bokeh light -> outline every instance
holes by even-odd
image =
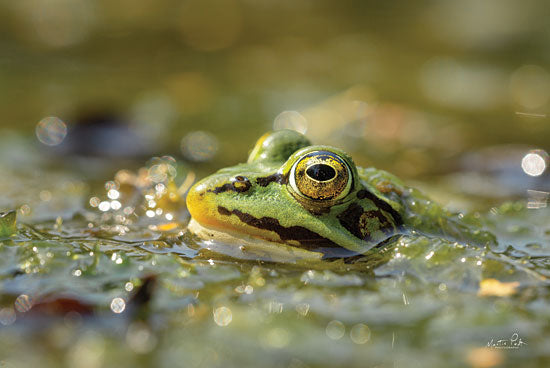
[[[16,314],[13,308],[9,307],[5,307],[1,309],[0,310],[0,324],[7,326],[13,324],[16,320]]]
[[[344,336],[345,332],[345,327],[343,323],[337,320],[331,320],[327,325],[325,330],[326,334],[330,339],[334,340],[338,340],[342,338]]]
[[[14,306],[17,311],[22,313],[27,312],[32,308],[32,298],[29,296],[25,294],[20,294],[16,299],[14,303]]]
[[[192,161],[207,161],[213,158],[218,149],[218,141],[216,137],[210,133],[203,131],[193,131],[184,136],[181,142],[181,149],[186,158],[190,159]]]
[[[229,325],[232,321],[232,313],[231,311],[228,307],[223,306],[216,308],[213,312],[213,317],[214,321],[218,326],[222,326],[223,327]]]
[[[357,344],[364,344],[369,341],[371,336],[371,332],[367,325],[363,324],[359,323],[361,324],[357,324],[352,327],[350,333],[350,337],[353,342]]]
[[[126,341],[129,347],[134,351],[138,353],[143,354],[151,352],[155,347],[157,343],[157,340],[155,336],[146,324],[139,322],[133,322],[128,328],[126,335]]]
[[[125,309],[126,307],[126,303],[123,298],[117,297],[111,300],[110,308],[114,313],[118,314],[122,313]],[[119,258],[117,258],[117,262]]]
[[[58,145],[63,141],[67,134],[67,127],[65,123],[60,119],[56,117],[46,117],[38,122],[35,131],[37,137],[40,142],[46,145],[50,146],[54,146]]]
[[[120,196],[120,195],[119,191],[113,188],[108,191],[107,196],[111,199],[115,200],[119,198]]]
[[[536,150],[530,152],[523,157],[521,164],[522,169],[527,175],[534,176],[538,176],[542,175],[545,171],[547,166],[548,159],[548,155],[545,151],[541,150]]]
[[[105,212],[110,210],[111,206],[110,202],[106,201],[101,201],[98,206],[99,210]]]
[[[308,126],[306,118],[297,111],[283,111],[274,119],[273,128],[274,130],[289,129],[297,131],[305,135]]]

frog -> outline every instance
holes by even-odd
[[[417,190],[406,186],[399,178],[384,170],[356,166],[351,156],[341,149],[325,145],[313,145],[306,136],[293,130],[279,130],[264,134],[253,147],[246,162],[222,169],[194,184],[188,191],[186,202],[191,218],[187,229],[201,239],[212,241],[217,239],[244,247],[261,244],[270,248],[291,250],[295,254],[309,252],[325,257],[344,257],[359,254],[386,243],[398,236],[412,232],[447,237],[457,240],[474,240],[480,243],[493,241],[492,237],[444,208]]]

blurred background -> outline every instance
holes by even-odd
[[[0,127],[3,138],[1,160],[12,160],[22,138],[61,164],[68,157],[107,158],[113,169],[133,160],[141,165],[149,156],[169,154],[188,162],[200,176],[220,167],[244,161],[255,140],[267,130],[287,127],[306,133],[314,142],[339,146],[352,154],[359,165],[383,168],[405,178],[446,185],[444,190],[496,200],[526,196],[528,189],[548,198],[548,170],[550,90],[550,8],[545,0],[429,1],[405,2],[397,1],[255,0],[145,0],[137,1],[71,0],[4,0],[0,2]],[[89,161],[78,161],[80,170]]]

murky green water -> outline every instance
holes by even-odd
[[[17,210],[17,233],[0,239],[0,367],[117,367],[124,366],[255,367],[545,367],[550,365],[550,177],[548,151],[550,96],[548,9],[544,1],[383,2],[278,1],[153,1],[24,0],[0,2],[0,211]],[[186,231],[185,192],[193,181],[217,169],[243,161],[255,140],[268,129],[284,127],[305,131],[312,142],[337,146],[352,154],[357,164],[387,169],[497,238],[497,244],[484,247],[409,233],[355,261],[272,262],[267,259],[243,259],[225,245],[202,242]]]
[[[148,181],[159,162],[174,165],[170,160],[152,160],[143,178],[126,169],[101,186],[88,184],[71,170],[50,170],[47,159],[38,159],[23,139],[19,158],[27,163],[24,170],[5,163],[2,169],[11,179],[3,182],[4,206],[18,208],[18,234],[1,241],[1,357],[10,366],[80,366],[82,361],[91,366],[173,366],[184,362],[190,366],[274,366],[450,366],[519,365],[543,366],[547,362],[549,305],[550,211],[546,208],[528,209],[525,202],[511,203],[473,214],[480,228],[496,233],[499,244],[485,248],[411,234],[401,237],[357,261],[319,261],[303,263],[238,259],[226,256],[228,246],[200,242],[184,230],[188,217],[181,197],[170,197],[169,180]],[[503,345],[503,339],[514,349],[486,348],[490,343]],[[487,285],[487,279],[500,280],[500,285]],[[189,175],[183,167],[179,175]],[[156,211],[151,218],[146,211]]]

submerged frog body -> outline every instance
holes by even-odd
[[[385,171],[356,167],[351,157],[340,149],[327,146],[313,145],[302,134],[289,130],[282,130],[266,134],[258,140],[246,163],[223,169],[197,183],[191,188],[187,197],[187,205],[192,217],[189,229],[202,238],[214,238],[223,236],[225,241],[232,238],[238,244],[259,241],[316,251],[326,254],[340,254],[361,253],[397,234],[412,230],[460,238],[471,235],[470,228],[417,191],[404,187],[400,180]]]

